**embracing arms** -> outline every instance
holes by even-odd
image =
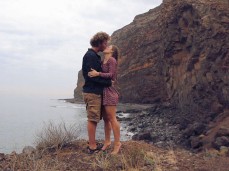
[[[115,75],[117,68],[117,64],[116,60],[112,57],[113,58],[109,59],[108,64],[108,71],[107,73],[103,72],[99,72],[97,71],[93,68],[91,68],[91,72],[88,73],[89,77],[94,78],[98,77],[99,76],[103,78],[113,78],[114,74]]]
[[[111,79],[110,78],[94,77],[89,77],[88,74],[91,70],[91,68],[94,68],[98,70],[102,67],[99,65],[101,65],[99,61],[98,63],[98,59],[97,59],[93,56],[85,56],[83,60],[83,65],[82,67],[83,75],[85,79],[86,80],[94,82],[104,86],[107,86],[108,87],[112,85]]]

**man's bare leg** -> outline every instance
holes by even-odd
[[[89,148],[92,149],[96,149],[97,147],[96,143],[95,136],[96,131],[97,123],[92,121],[88,121],[87,127],[88,129],[89,145]]]

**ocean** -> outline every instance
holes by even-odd
[[[35,143],[36,136],[42,129],[46,123],[51,122],[55,124],[65,122],[67,126],[75,124],[81,129],[80,138],[87,139],[87,135],[86,124],[87,122],[85,106],[84,104],[75,104],[69,103],[63,100],[53,99],[44,97],[22,96],[13,96],[1,95],[0,102],[0,153],[10,153],[13,151],[20,153],[24,147],[30,145],[35,146],[34,141]],[[96,139],[104,139],[103,122],[101,121],[98,125],[96,133]],[[130,139],[124,125],[121,122],[121,140],[126,140]]]

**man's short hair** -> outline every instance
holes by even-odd
[[[103,32],[99,32],[97,33],[91,38],[90,43],[92,47],[97,47],[105,41],[107,41],[111,38],[110,37],[107,33]]]

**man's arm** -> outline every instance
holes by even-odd
[[[99,67],[96,60],[97,59],[90,56],[86,56],[83,60],[83,75],[85,79],[86,81],[86,79],[97,83],[104,86],[108,87],[112,85],[111,79],[110,78],[94,77],[90,77],[88,76],[88,72],[90,72],[92,68],[94,69],[98,69],[100,66]]]

